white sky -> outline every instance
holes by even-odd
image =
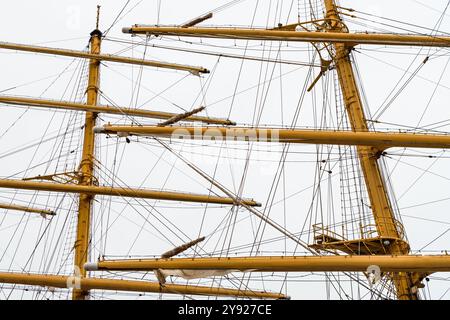
[[[260,77],[279,77],[280,72],[288,75],[273,80],[270,87],[260,86],[259,92],[254,88],[231,99],[239,76],[240,61],[148,47],[145,58],[201,66],[216,71],[200,79],[178,72],[145,68],[139,81],[140,68],[107,63],[102,68],[101,89],[106,96],[119,105],[177,112],[197,106],[206,104],[208,115],[226,118],[230,110],[230,118],[242,124],[251,124],[255,106],[263,108],[260,125],[285,125],[291,123],[307,69],[289,65],[275,68],[255,62],[246,62],[239,78],[238,91],[254,86]],[[450,79],[447,64],[449,60],[448,50],[375,47],[357,47],[356,57],[370,111],[372,115],[387,98],[408,67],[415,71],[426,56],[432,57],[381,117],[379,128],[399,128],[398,124],[415,127],[450,119],[449,99]],[[386,159],[408,237],[413,251],[424,247],[434,253],[449,249],[450,232],[444,233],[449,227],[450,192],[449,153],[441,150],[406,150],[407,157],[394,156]],[[85,48],[95,23],[96,3],[101,5],[100,30],[108,29],[126,1],[18,1],[5,2],[0,13],[1,41],[50,46],[81,50]],[[49,159],[54,145],[49,143],[7,156],[9,151],[50,136],[63,127],[78,128],[71,145],[66,145],[63,150],[76,149],[81,115],[69,121],[67,114],[32,110],[1,105],[0,113],[0,176],[19,179],[60,170],[64,164],[37,165]],[[66,214],[74,214],[70,198],[65,198],[56,222],[45,231],[48,222],[16,212],[0,218],[0,269],[13,271],[70,272],[69,264],[62,264],[60,257],[70,251],[70,244],[61,242],[57,235],[68,236],[70,220],[64,221]],[[119,144],[102,136],[97,140],[101,148],[99,159],[108,170],[115,170],[122,181],[116,180],[116,184],[158,189],[169,189],[207,194],[210,185],[167,153],[162,155],[162,148],[139,143]],[[133,210],[118,197],[110,210],[108,199],[99,196],[94,219],[96,243],[92,253],[92,260],[103,254],[123,257],[127,255],[159,255],[173,245],[158,234],[157,229],[167,232],[144,207],[156,204],[150,200],[143,206],[135,203]],[[74,101],[72,76],[77,77],[78,60],[66,58],[0,50],[0,94],[33,96]],[[277,191],[270,217],[292,232],[301,232],[311,200],[311,192],[297,193],[314,183],[315,155],[303,155],[295,152],[316,151],[312,146],[294,146],[287,160],[285,186]],[[137,24],[179,24],[228,2],[224,1],[161,1],[161,9],[158,15],[158,1],[132,0],[124,12],[136,5],[135,9],[123,17],[108,33],[108,37],[134,41],[141,40],[121,33],[121,28]],[[445,0],[426,1],[421,0],[341,1],[341,6],[433,29],[447,4]],[[211,239],[204,247],[207,253],[219,249],[227,242],[214,230],[229,211],[225,208],[209,208],[202,228],[203,206],[185,209],[182,204],[163,202],[159,211],[185,233],[181,238],[187,240],[202,235],[211,235]],[[242,193],[267,205],[281,146],[272,146],[270,152],[254,155],[270,161],[255,161],[251,164]],[[244,0],[239,4],[218,13],[203,25],[251,25],[256,0]],[[216,178],[233,191],[237,191],[244,168],[244,161],[227,159],[231,157],[246,158],[245,149],[235,153],[230,148],[228,157],[222,154]],[[281,21],[274,18],[276,4],[283,5],[281,23],[296,22],[297,1],[293,1],[293,8],[288,21],[286,16],[292,1],[260,1],[254,26],[270,27]],[[218,148],[197,148],[189,145],[173,144],[174,149],[181,150],[210,175],[214,174]],[[199,40],[187,39],[198,44],[194,47],[165,37],[166,41],[152,40],[148,44],[197,48],[218,52],[243,53],[235,48],[246,43],[227,40],[205,40],[206,46],[199,46]],[[237,217],[247,219],[237,224],[232,239],[233,246],[251,243],[258,220],[241,211]],[[288,286],[288,293],[294,298],[326,298],[324,282],[313,284],[292,281]],[[313,107],[320,109],[323,103],[321,82],[316,93],[307,95],[297,126],[315,126]],[[15,195],[16,200],[54,208],[62,198],[42,192],[35,198],[30,191]],[[143,46],[130,50],[127,45],[105,40],[101,51],[143,58]],[[283,44],[282,59],[309,63],[308,53],[288,49],[306,49],[304,44]],[[440,298],[448,288],[448,282],[434,279],[429,284],[432,298]],[[277,57],[277,43],[267,44],[264,52],[253,50],[249,55]],[[262,251],[281,250],[292,251],[296,245],[288,242],[262,246]],[[251,288],[280,291],[280,283],[254,281]],[[443,16],[440,32],[450,32],[450,10]],[[104,116],[99,122],[130,123],[127,119]],[[0,190],[1,201],[10,201],[13,196],[10,190]],[[262,239],[276,238],[280,234],[268,227]],[[27,261],[42,234],[44,240],[40,242],[32,262]],[[353,31],[374,30],[361,25],[349,25]],[[115,221],[105,241],[104,232],[108,222]],[[181,243],[174,231],[168,238],[177,245]],[[111,183],[105,172],[100,172],[101,183]],[[68,159],[68,170],[75,169],[76,159]],[[138,91],[130,80],[142,83]],[[261,42],[253,42],[254,49],[262,48]],[[442,158],[416,157],[418,155],[434,155]],[[292,196],[282,204],[283,193]],[[448,121],[440,130],[449,132]],[[196,149],[203,157],[188,153]],[[2,289],[0,299],[10,292]],[[210,79],[212,84],[207,88],[201,89]],[[115,168],[113,161],[115,152],[118,160]],[[54,77],[66,70],[58,79]],[[444,235],[430,244],[440,234]],[[21,292],[12,296],[20,298]],[[401,153],[400,149],[391,152]]]

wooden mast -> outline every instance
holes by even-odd
[[[382,245],[387,249],[388,253],[396,255],[405,255],[409,253],[409,246],[403,238],[398,228],[400,222],[395,219],[394,212],[388,194],[387,190],[376,155],[379,150],[365,146],[358,146],[357,151],[367,190],[370,201],[371,207],[377,230],[378,236],[382,238],[387,238],[393,240],[385,240]],[[345,106],[352,130],[358,132],[365,132],[369,131],[365,115],[361,98],[352,66],[350,55],[351,47],[343,43],[334,43],[335,54],[333,58],[337,72]],[[393,273],[393,278],[397,293],[397,297],[402,300],[416,300],[418,297],[411,275],[406,273]],[[328,31],[335,32],[345,32],[345,28],[336,10],[334,0],[324,0],[326,11],[326,18],[328,22]]]
[[[346,109],[352,130],[357,134],[370,134],[363,108],[350,57],[351,48],[358,44],[373,44],[420,46],[434,46],[445,47],[450,46],[450,39],[442,36],[424,36],[392,34],[371,34],[349,33],[337,12],[334,0],[324,0],[326,12],[322,31],[313,32],[305,31],[294,31],[296,25],[290,25],[285,28],[267,30],[257,29],[225,28],[187,28],[135,26],[123,29],[123,33],[201,37],[236,39],[292,41],[319,43],[331,43],[333,50],[332,57],[337,71]],[[370,201],[378,235],[377,248],[377,254],[408,255],[410,246],[404,238],[401,224],[395,217],[378,161],[379,156],[384,148],[380,142],[380,145],[368,144],[358,146],[357,150]],[[422,286],[421,280],[425,274],[397,272],[391,274],[396,290],[398,299],[418,299],[418,288]],[[351,254],[345,244],[333,248]],[[365,239],[355,239],[359,243],[364,243]]]
[[[328,32],[308,32],[309,35],[290,33],[293,37],[303,37],[301,41],[333,43],[335,50],[334,58],[345,103],[353,131],[359,134],[368,133],[368,129],[350,58],[351,46],[358,43],[377,44],[450,46],[450,38],[444,37],[386,35],[374,35],[346,34],[333,0],[324,0],[327,11]],[[80,166],[79,188],[84,188],[81,193],[78,189],[71,192],[80,192],[77,234],[75,246],[75,267],[79,268],[82,284],[81,289],[74,290],[72,299],[87,299],[88,289],[105,288],[105,279],[86,278],[85,263],[89,257],[90,218],[93,197],[100,187],[95,186],[94,165],[95,138],[94,131],[97,113],[89,110],[86,114],[82,159]],[[406,256],[409,252],[409,246],[403,239],[392,209],[376,156],[381,149],[377,146],[364,145],[357,148],[379,236],[392,241],[383,242],[379,246],[387,248],[389,254],[402,255],[402,259],[413,260]],[[91,34],[90,47],[89,83],[87,90],[87,106],[97,106],[100,69],[99,65],[102,58],[100,51],[102,34],[98,29],[98,18],[97,27]],[[65,288],[68,277],[49,278],[43,275],[35,276],[21,274],[1,273],[0,282],[39,285],[56,285]],[[393,277],[399,299],[418,299],[417,286],[420,276],[415,273],[401,273],[398,268]],[[259,33],[260,39],[267,40],[271,38],[264,33],[271,34],[273,40],[282,40],[287,31],[272,31],[266,30],[239,34],[239,29],[228,32],[247,39]],[[138,287],[128,285],[127,281],[115,280],[107,284],[108,288],[116,290],[129,290]],[[19,188],[17,181],[0,181],[7,187]],[[52,189],[55,187],[37,182],[32,188],[43,187]],[[136,28],[136,33],[143,32],[148,33],[153,28]],[[31,188],[29,182],[20,182],[20,188]],[[240,261],[243,270],[250,266],[247,260]],[[217,37],[224,36],[225,30],[215,30]],[[158,284],[152,284],[150,291],[160,290]],[[188,292],[192,294],[198,294],[197,290]],[[188,28],[184,28],[185,32],[193,32]],[[87,192],[88,188],[92,188],[93,192]],[[428,265],[424,265],[424,270],[428,270]],[[138,290],[143,290],[140,283]],[[323,266],[322,261],[318,265]],[[413,267],[406,271],[412,271]],[[235,291],[230,294],[236,295]]]
[[[229,257],[225,258],[217,257],[175,258],[140,259],[105,260],[86,264],[85,268],[92,271],[102,270],[117,271],[152,271],[160,269],[169,270],[229,270],[247,272],[366,272],[369,265],[379,266],[381,272],[402,272],[409,271],[430,273],[435,272],[450,272],[450,255],[401,255],[397,256],[387,255],[331,255],[329,256],[265,256]]]
[[[425,148],[435,148],[450,149],[450,135],[434,134],[421,134],[390,132],[360,131],[324,130],[292,129],[283,129],[268,127],[228,127],[206,126],[201,127],[189,126],[170,126],[166,127],[147,125],[138,126],[122,125],[113,125],[107,124],[94,129],[96,133],[111,134],[119,134],[123,137],[128,135],[145,136],[154,136],[169,137],[173,139],[220,140],[255,141],[264,142],[304,144],[347,145],[352,145],[369,147],[368,154],[372,157],[381,155],[381,151],[394,147]]]
[[[266,29],[232,28],[194,27],[184,28],[180,27],[140,26],[136,26],[123,28],[123,33],[136,34],[148,34],[166,36],[195,37],[231,39],[256,40],[271,41],[282,41],[328,43],[344,43],[351,46],[359,44],[374,45],[416,46],[441,47],[450,47],[450,37],[441,35],[434,36],[403,34],[369,33],[351,33],[329,32],[307,31],[288,31],[280,29]]]
[[[127,64],[137,65],[184,71],[197,75],[201,73],[209,73],[208,69],[201,67],[191,66],[180,64],[171,63],[135,58],[121,56],[109,54],[94,54],[81,51],[46,47],[4,42],[0,42],[0,49],[12,50],[19,51],[62,56],[72,57],[86,59],[93,59],[97,60]]]

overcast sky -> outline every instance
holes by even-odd
[[[205,67],[211,70],[211,74],[198,77],[181,72],[104,63],[102,67],[100,103],[180,113],[203,104],[206,108],[202,115],[229,118],[243,125],[289,126],[292,122],[309,68],[293,64],[277,64],[233,59],[164,49],[160,46],[185,48],[219,53],[244,54],[245,41],[165,38],[149,40],[147,49],[118,41],[142,42],[143,38],[122,34],[121,28],[135,24],[179,24],[220,7],[230,1],[130,1],[114,25],[110,28],[127,1],[17,1],[4,2],[0,13],[1,41],[85,50],[92,30],[95,26],[96,4],[101,5],[100,30],[108,30],[101,52]],[[273,241],[280,233],[269,226],[258,231],[259,220],[244,210],[230,212],[230,208],[195,204],[131,200],[97,197],[93,217],[93,245],[90,260],[96,260],[99,256],[116,257],[159,255],[172,247],[204,235],[208,239],[198,254],[208,254],[231,248],[230,255],[249,255],[253,241],[265,243],[259,248],[265,254],[280,255],[286,252],[300,254],[304,251],[291,241]],[[260,210],[270,214],[270,218],[293,233],[310,229],[314,223],[331,224],[342,220],[341,204],[325,210],[324,218],[319,217],[319,200],[315,200],[310,214],[317,159],[314,146],[292,146],[285,163],[285,174],[276,180],[282,145],[255,145],[249,166],[245,166],[249,146],[244,143],[211,144],[203,147],[187,142],[168,141],[170,146],[234,192],[261,202],[263,206]],[[448,50],[386,47],[382,46],[358,46],[354,53],[370,115],[376,115],[379,107],[389,106],[379,118],[378,129],[402,129],[426,126],[446,132],[450,129]],[[392,149],[392,155],[384,158],[412,251],[437,253],[448,249],[450,196],[449,153],[442,150]],[[0,177],[15,179],[78,169],[83,117],[80,113],[36,110],[2,105],[0,111]],[[0,218],[0,270],[60,273],[71,273],[70,253],[73,242],[76,208],[76,196],[1,189],[1,202],[31,203],[36,206],[54,208],[59,214],[51,221],[13,211]],[[98,174],[100,183],[207,194],[211,192],[224,195],[153,140],[133,138],[130,144],[114,137],[99,136],[97,140]],[[0,50],[0,94],[41,97],[58,100],[84,101],[86,63],[77,59]],[[354,31],[432,32],[438,25],[440,33],[450,32],[450,11],[445,11],[448,0],[427,0],[369,1],[341,1],[340,6],[375,15],[354,14],[364,18],[348,25]],[[297,22],[297,12],[304,19],[304,2],[244,0],[229,8],[218,11],[202,25],[240,25],[264,27]],[[304,100],[296,127],[333,127],[331,109],[336,110],[333,96],[335,80],[330,72]],[[308,276],[314,283],[296,281],[302,278],[290,278],[287,287],[276,276],[263,282],[256,276],[250,283],[251,288],[287,292],[294,298],[326,298],[327,285],[323,276]],[[246,55],[310,64],[314,52],[307,45],[296,43],[264,43],[256,41],[248,43]],[[324,201],[339,198],[339,178],[337,166],[333,176],[321,182]],[[436,279],[447,274],[438,274],[429,284],[432,299],[441,297],[448,288],[447,282]],[[377,16],[404,22],[424,27],[420,30],[410,25],[401,25],[405,30],[383,25],[373,28]],[[67,292],[27,294],[26,298],[66,298]],[[131,123],[128,118],[102,115],[97,123]],[[305,233],[301,239],[310,243],[313,235]],[[139,119],[140,123],[154,124],[159,121]],[[10,293],[5,287],[0,294],[0,300]],[[412,73],[418,70],[417,74],[400,90]],[[12,297],[21,298],[22,292],[17,290]],[[327,194],[327,186],[334,189],[334,195]],[[227,279],[224,286],[233,286]],[[442,121],[442,126],[430,125]]]

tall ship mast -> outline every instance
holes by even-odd
[[[110,22],[99,5],[89,21],[95,27],[85,39],[88,45],[78,50],[40,44],[0,42],[0,50],[5,61],[5,74],[14,71],[15,85],[5,76],[0,89],[0,105],[2,114],[0,165],[0,299],[287,299],[402,300],[449,299],[448,276],[450,265],[448,250],[448,165],[450,142],[447,102],[450,34],[445,31],[448,8],[436,9],[417,0],[417,7],[440,13],[432,28],[396,19],[394,10],[383,15],[333,0],[283,1],[233,0],[204,10],[203,5],[152,3],[158,14],[155,22],[143,14],[144,1],[126,1]],[[44,65],[53,66],[50,74],[38,75]],[[34,69],[20,64],[27,59],[33,61]]]

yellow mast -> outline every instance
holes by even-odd
[[[79,197],[78,222],[77,225],[77,235],[75,245],[75,270],[80,273],[80,277],[86,277],[86,271],[83,267],[89,258],[90,222],[92,206],[93,194],[81,193]],[[84,130],[82,158],[79,169],[80,173],[78,184],[82,186],[88,186],[93,185],[95,180],[94,176],[95,138],[93,133],[93,129],[96,125],[97,113],[91,112],[86,112]],[[91,59],[89,65],[89,75],[87,91],[87,105],[94,106],[98,104],[98,96],[100,76],[100,61],[97,59]],[[94,55],[100,54],[102,33],[98,29],[98,22],[97,28],[91,32],[90,45],[90,53]],[[82,300],[88,298],[88,290],[74,289],[71,297],[75,300]]]
[[[60,192],[86,194],[91,196],[98,195],[128,197],[176,201],[206,203],[212,203],[228,205],[237,205],[241,203],[250,206],[261,206],[261,204],[251,199],[240,199],[239,203],[236,203],[235,199],[228,197],[224,197],[209,195],[205,195],[167,191],[159,191],[144,189],[138,189],[119,187],[100,186],[90,185],[78,185],[70,183],[58,183],[35,181],[27,181],[11,179],[0,179],[0,188],[8,188],[30,190],[56,192]]]
[[[324,0],[327,11],[327,20],[329,29],[325,32],[298,32],[275,30],[252,30],[200,28],[166,28],[140,27],[126,28],[125,32],[161,34],[187,36],[204,36],[240,39],[254,39],[333,43],[335,50],[334,59],[347,110],[354,134],[352,142],[342,137],[341,143],[359,145],[358,152],[371,203],[379,237],[377,245],[396,257],[367,256],[363,257],[348,257],[354,260],[342,260],[343,257],[329,257],[334,260],[313,260],[317,269],[335,268],[346,270],[344,265],[349,262],[352,267],[359,270],[369,261],[381,263],[390,272],[394,272],[393,277],[399,299],[417,299],[417,285],[421,274],[408,272],[422,272],[443,271],[449,269],[447,256],[427,257],[407,256],[410,247],[403,239],[397,225],[376,157],[385,147],[398,146],[447,147],[449,137],[421,135],[422,142],[416,144],[412,139],[419,135],[388,134],[391,143],[386,145],[381,138],[382,133],[369,133],[349,55],[352,46],[358,44],[375,44],[450,47],[450,37],[440,36],[436,37],[424,36],[376,34],[347,34],[338,15],[333,0]],[[80,193],[77,233],[77,240],[75,246],[75,267],[79,267],[81,288],[73,291],[73,299],[87,299],[89,289],[103,289],[160,292],[172,293],[167,286],[162,287],[157,283],[88,278],[84,267],[89,257],[90,216],[93,196],[99,194],[144,197],[160,199],[207,202],[213,197],[215,203],[236,204],[234,199],[142,190],[101,187],[94,185],[94,157],[96,112],[108,112],[97,104],[99,79],[99,65],[101,60],[164,67],[188,71],[193,73],[206,72],[206,69],[179,65],[149,62],[143,60],[100,54],[101,40],[102,35],[98,28],[91,33],[90,44],[90,53],[67,50],[4,43],[0,43],[0,48],[63,55],[90,59],[86,109],[86,120],[82,159],[80,169],[79,185],[7,180],[0,179],[0,187]],[[279,258],[262,257],[256,263],[248,259],[215,261],[214,258],[187,260],[176,259],[147,261],[146,267],[169,267],[173,260],[176,267],[189,267],[200,269],[207,267],[226,268],[233,266],[244,270],[259,265],[262,269],[279,268],[291,269],[312,268],[299,265],[298,261],[290,261]],[[67,289],[67,281],[75,277],[5,273],[0,273],[0,282],[61,287]],[[207,294],[248,296],[237,291],[219,288],[207,288],[195,286],[181,286],[171,285],[178,293],[191,294]],[[76,108],[80,106],[51,104],[46,102],[35,106]],[[255,296],[276,298],[281,296],[259,293]],[[318,143],[332,140],[329,136],[311,143]],[[364,143],[356,141],[360,138],[365,139]],[[249,201],[249,205],[259,205]],[[169,118],[166,114],[162,118]],[[164,130],[168,128],[157,127]]]
[[[398,229],[398,225],[400,222],[396,220],[377,158],[370,155],[372,150],[370,148],[359,146],[357,150],[371,205],[372,212],[376,225],[378,236],[393,239],[384,241],[383,244],[387,249],[389,254],[400,255],[405,255],[409,253],[409,246],[403,238]],[[352,66],[350,55],[351,48],[343,43],[334,43],[335,55],[333,58],[339,79],[340,84],[347,113],[353,131],[362,132],[369,131],[364,111],[362,102]],[[393,278],[397,291],[397,297],[403,300],[418,299],[417,286],[413,291],[414,283],[410,274],[403,273],[394,273]],[[336,10],[334,0],[325,0],[326,16],[329,20],[328,27],[330,32],[345,32],[344,26]]]
[[[220,38],[233,39],[256,40],[283,41],[312,42],[320,42],[343,43],[350,45],[362,44],[375,45],[394,45],[415,46],[450,47],[450,37],[446,36],[429,36],[402,34],[377,34],[355,33],[341,33],[337,31],[327,33],[323,32],[295,31],[282,31],[275,29],[268,30],[264,29],[224,28],[206,28],[192,27],[188,28],[174,27],[158,27],[135,26],[123,28],[123,33],[138,34],[167,35],[190,37]]]
[[[29,98],[12,96],[0,96],[0,103],[21,106],[26,106],[64,110],[86,111],[100,113],[121,115],[159,119],[169,119],[179,115],[177,114],[168,112],[147,110],[143,109],[137,109],[125,107],[120,107],[105,105],[90,105],[66,101],[59,101],[44,99]],[[235,122],[227,119],[222,119],[193,115],[192,115],[181,119],[184,121],[198,121],[211,124],[228,125],[235,125]]]
[[[7,283],[61,288],[80,287],[80,292],[86,292],[91,289],[119,291],[142,292],[158,293],[182,295],[224,296],[263,299],[288,299],[289,297],[279,293],[234,289],[206,286],[167,284],[162,285],[158,282],[123,280],[95,278],[79,278],[70,276],[34,274],[14,273],[8,273],[0,272],[0,283]]]
[[[365,146],[365,152],[367,156],[372,158],[380,156],[382,151],[388,148],[397,147],[424,148],[441,148],[446,149],[450,148],[450,135],[424,134],[400,133],[386,132],[350,131],[317,130],[295,129],[282,129],[266,127],[261,128],[243,127],[235,127],[231,128],[207,126],[200,127],[184,126],[171,126],[167,127],[151,126],[105,125],[94,129],[95,133],[118,134],[122,136],[131,135],[169,137],[172,139],[181,139],[228,140],[269,142],[288,143],[311,144],[348,145]]]
[[[15,50],[19,51],[40,53],[45,54],[65,56],[79,58],[114,62],[119,63],[130,64],[154,67],[185,71],[189,72],[196,75],[200,73],[209,73],[209,70],[202,67],[192,66],[170,63],[126,57],[108,54],[93,54],[92,51],[89,53],[81,51],[62,49],[28,45],[4,42],[0,42],[0,49]]]

